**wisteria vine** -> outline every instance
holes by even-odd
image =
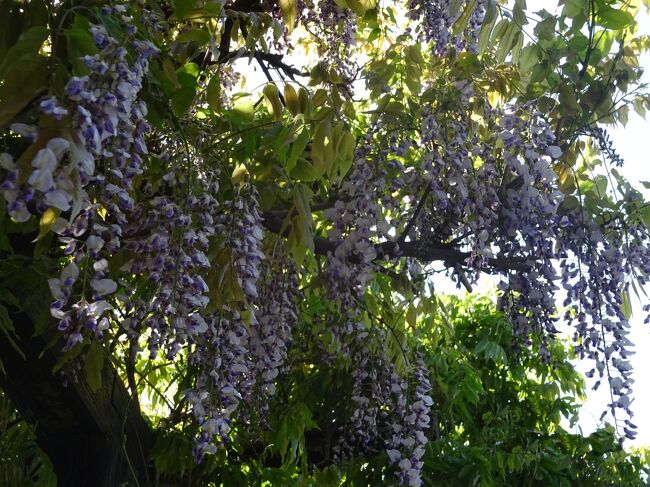
[[[302,313],[303,286],[328,301],[324,320],[336,346],[321,358],[326,365],[343,364],[351,384],[348,417],[337,429],[335,460],[344,461],[355,456],[385,455],[400,484],[420,486],[432,406],[430,373],[421,354],[369,309],[366,294],[382,272],[392,278],[406,267],[421,279],[432,248],[447,252],[441,260],[453,278],[469,287],[485,272],[499,275],[500,308],[508,314],[514,330],[514,348],[531,345],[533,335],[542,337],[539,354],[550,361],[547,349],[563,322],[573,327],[576,352],[596,364],[588,375],[607,381],[611,392],[610,411],[625,410],[624,435],[633,439],[629,326],[624,303],[632,275],[643,285],[650,274],[650,234],[640,218],[597,220],[586,213],[586,193],[570,198],[558,188],[563,149],[536,101],[493,107],[478,84],[469,79],[425,86],[429,91],[406,124],[374,109],[355,126],[358,135],[351,170],[330,188],[337,198],[317,215],[316,237],[328,245],[312,249],[318,264],[304,273],[284,238],[296,229],[271,229],[266,217],[296,211],[284,198],[281,210],[264,214],[262,188],[274,170],[285,177],[277,186],[283,198],[292,189],[291,170],[278,166],[262,174],[246,168],[244,178],[231,177],[231,154],[214,156],[204,146],[207,132],[193,140],[181,129],[177,115],[169,116],[173,133],[151,126],[147,103],[152,73],[170,68],[151,65],[161,52],[154,39],[162,18],[143,10],[136,25],[125,4],[100,10],[88,30],[94,53],[80,57],[83,69],[68,78],[61,92],[41,97],[37,103],[41,124],[14,123],[9,130],[29,147],[22,157],[0,153],[1,191],[11,220],[23,224],[35,218],[56,234],[62,263],[59,276],[48,280],[53,301],[49,309],[65,339],[64,353],[115,332],[126,337],[137,353],[187,362],[194,375],[181,394],[195,421],[194,457],[199,461],[231,442],[237,427],[266,426],[279,383],[291,372],[289,360]],[[408,28],[438,62],[453,50],[475,52],[488,1],[478,0],[460,34],[453,28],[470,2],[409,0],[407,18],[417,25]],[[357,25],[354,11],[333,0],[298,1],[296,22],[322,35],[323,61],[336,69],[347,91],[357,72],[351,63]],[[223,89],[208,103],[245,118],[225,95],[237,79],[228,65],[215,68]],[[613,163],[622,163],[602,129],[588,130]],[[619,206],[629,215],[639,210],[639,196],[625,185]],[[324,189],[307,176],[299,183],[316,191]],[[250,125],[227,136],[243,141]],[[301,282],[318,273],[319,284]],[[261,150],[251,157],[267,157]]]

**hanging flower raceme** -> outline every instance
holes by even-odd
[[[470,15],[466,26],[460,34],[454,35],[453,31],[456,23],[463,15],[466,8],[470,8],[471,3],[467,1],[454,2],[449,0],[409,0],[407,16],[410,20],[419,21],[415,31],[425,42],[431,43],[434,53],[439,56],[445,55],[450,49],[475,51],[479,32],[482,25],[486,7],[489,0],[478,0]],[[456,11],[451,11],[453,6]]]
[[[627,288],[625,275],[647,275],[650,248],[647,230],[641,223],[623,229],[614,218],[603,226],[585,217],[584,210],[563,205],[564,195],[559,191],[557,176],[552,166],[563,154],[554,143],[554,134],[534,103],[497,110],[486,107],[482,115],[494,138],[479,142],[470,130],[471,124],[463,106],[475,96],[470,85],[459,86],[462,95],[456,112],[448,110],[441,116],[424,109],[421,142],[435,148],[423,155],[423,170],[428,172],[429,211],[423,213],[415,228],[420,239],[442,242],[455,241],[469,249],[469,257],[463,264],[466,271],[483,271],[495,257],[519,263],[521,268],[499,272],[508,275],[498,286],[505,296],[500,302],[508,312],[514,327],[515,347],[529,344],[531,333],[543,337],[539,354],[549,360],[548,343],[555,337],[560,316],[555,302],[560,282],[566,293],[564,319],[575,327],[576,351],[596,361],[595,372],[615,385],[611,411],[620,408],[630,415],[629,398],[632,382],[627,358],[629,354],[628,325],[623,312],[623,294]],[[631,423],[627,419],[625,432],[631,437]]]
[[[134,204],[131,194],[133,177],[142,172],[142,156],[147,153],[144,136],[148,128],[145,105],[139,98],[143,77],[148,69],[148,60],[157,50],[151,42],[138,39],[130,18],[123,14],[124,6],[106,10],[105,14],[121,15],[127,27],[126,42],[119,42],[108,33],[103,25],[90,25],[90,33],[98,52],[80,59],[89,69],[89,75],[72,77],[65,86],[63,98],[47,97],[40,102],[41,112],[55,120],[70,119],[71,131],[49,140],[33,159],[29,168],[19,168],[8,155],[2,155],[2,166],[8,173],[2,186],[10,215],[17,221],[25,221],[33,215],[42,215],[47,211],[59,216],[52,227],[66,247],[64,253],[73,257],[74,265],[81,268],[79,277],[81,292],[65,285],[65,293],[61,292],[60,282],[70,282],[71,277],[62,275],[60,279],[49,281],[55,301],[51,306],[52,315],[60,321],[59,328],[68,335],[67,350],[82,341],[84,329],[100,338],[107,327],[106,313],[112,307],[105,300],[117,290],[117,283],[107,276],[108,260],[121,246],[122,231]],[[129,62],[129,53],[124,44],[132,49],[134,60]],[[28,133],[29,137],[39,137],[36,128]],[[20,133],[25,133],[25,127],[14,127]]]
[[[285,254],[265,261],[261,269],[262,281],[256,307],[256,321],[251,328],[251,350],[255,383],[255,399],[260,416],[264,418],[268,411],[268,400],[274,395],[276,379],[285,367],[289,348],[291,344],[293,329],[297,323],[299,311],[297,306],[300,296],[298,276],[294,264]]]
[[[429,372],[420,356],[416,357],[414,377],[415,383],[414,390],[411,394],[410,401],[406,402],[405,395],[409,392],[405,383],[395,380],[391,393],[396,409],[402,413],[406,422],[392,424],[392,436],[388,443],[389,447],[387,451],[390,462],[399,468],[398,478],[402,484],[412,486],[422,486],[421,471],[424,465],[422,460],[428,440],[426,436],[430,421],[430,407],[433,402],[429,394],[432,388],[428,377]]]
[[[208,327],[205,317],[205,309],[209,302],[207,279],[210,264],[206,255],[210,239],[216,235],[215,223],[220,207],[214,196],[218,190],[218,182],[209,182],[202,178],[196,178],[192,184],[195,188],[178,192],[174,197],[154,196],[138,204],[133,212],[133,222],[127,226],[125,233],[125,248],[132,256],[120,269],[133,277],[127,293],[122,296],[127,313],[121,324],[133,339],[146,332],[150,354],[155,357],[161,347],[168,358],[173,359],[182,347],[195,342],[197,336],[208,333]],[[186,189],[189,184],[184,170],[171,170],[163,178],[170,187]],[[148,294],[137,293],[142,287],[152,289]],[[141,282],[142,277],[146,279],[146,284]]]
[[[265,345],[280,345],[279,341],[273,340],[275,330],[268,329],[275,324],[273,316],[262,316],[262,323],[258,319],[255,304],[268,297],[263,292],[261,297],[258,280],[262,274],[262,261],[266,258],[261,248],[264,235],[258,205],[258,192],[250,182],[244,182],[241,187],[236,189],[232,200],[223,203],[224,212],[215,218],[215,231],[224,238],[223,245],[229,252],[229,284],[238,290],[239,301],[226,303],[205,318],[205,332],[197,335],[193,341],[195,347],[188,360],[198,368],[197,386],[185,394],[199,425],[199,432],[195,446],[195,457],[199,460],[207,453],[213,453],[219,445],[228,443],[232,422],[237,419],[248,419],[250,412],[244,405],[256,404],[257,384],[262,384],[267,395],[274,393],[273,383],[284,354],[282,350],[271,350],[278,355],[278,360],[268,360],[262,357]],[[275,306],[268,311],[280,313],[280,320],[295,319],[292,315]],[[279,328],[288,324],[283,321],[277,324]],[[260,343],[260,339],[267,339],[267,343]],[[278,331],[282,337],[283,332],[281,328]]]

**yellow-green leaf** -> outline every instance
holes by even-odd
[[[452,35],[454,36],[458,35],[465,30],[469,21],[469,18],[476,8],[477,4],[477,0],[472,0],[466,4],[466,5],[461,16],[457,19],[453,26]]]
[[[279,4],[283,20],[285,23],[290,33],[292,30],[296,19],[297,11],[296,0],[279,0]]]
[[[49,207],[42,215],[39,224],[39,232],[36,238],[33,242],[37,241],[44,237],[50,230],[54,224],[57,218],[60,214],[61,210],[57,208],[53,208]]]
[[[626,320],[630,319],[632,315],[632,308],[629,291],[626,290],[621,292],[621,310]]]
[[[248,169],[243,164],[239,164],[241,165],[236,166],[231,176],[231,180],[233,185],[240,185],[249,174]]]
[[[323,120],[318,125],[315,132],[313,141],[311,154],[314,167],[319,177],[325,174],[333,161],[332,160],[334,156],[332,136],[332,126],[330,120]]]
[[[209,106],[212,110],[217,111],[221,108],[221,80],[219,75],[215,74],[210,80],[207,87],[206,98]]]
[[[301,105],[300,100],[298,94],[295,89],[291,85],[287,83],[284,87],[284,97],[286,105],[290,112],[294,115],[301,113]]]
[[[264,87],[263,92],[269,102],[270,103],[275,120],[281,120],[282,116],[283,106],[279,94],[279,90],[275,84],[269,83]]]
[[[364,16],[367,11],[372,9],[376,7],[378,0],[345,0],[345,2],[348,6],[356,15],[360,16]]]

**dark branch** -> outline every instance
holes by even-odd
[[[274,68],[283,72],[291,79],[295,81],[295,76],[306,77],[310,76],[308,72],[301,71],[294,67],[284,62],[281,54],[268,53],[264,52],[257,52],[253,55],[260,60],[262,60]],[[207,66],[218,64],[224,64],[240,58],[250,56],[251,52],[244,48],[237,49],[229,52],[226,50],[222,51],[222,46],[219,47],[220,56],[216,61],[210,59],[204,64]],[[226,44],[229,48],[229,41],[225,43],[222,38],[222,44]]]
[[[419,215],[423,209],[427,199],[431,191],[431,185],[429,184],[426,189],[413,213],[400,237],[396,240],[400,245],[405,241],[409,233],[413,227]]]
[[[442,246],[438,243],[419,241],[412,241],[399,243],[394,241],[389,241],[376,244],[377,260],[385,258],[412,257],[424,262],[442,261],[449,267],[464,265],[471,254],[452,247]],[[494,269],[526,271],[530,270],[532,265],[531,259],[523,258],[516,258],[498,257],[488,259],[488,265]],[[263,224],[267,230],[284,237],[288,236],[291,226],[283,226],[283,217],[276,213],[266,212],[263,216]],[[341,242],[321,237],[314,236],[314,252],[318,255],[326,255],[334,252]]]

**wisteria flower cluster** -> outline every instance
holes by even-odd
[[[120,248],[123,228],[134,205],[131,191],[133,177],[142,172],[142,157],[147,152],[144,137],[148,129],[146,105],[138,97],[150,58],[157,50],[152,42],[135,38],[136,31],[127,15],[122,15],[128,30],[127,37],[136,56],[133,62],[128,61],[128,51],[101,25],[91,25],[90,32],[99,53],[81,58],[89,71],[89,75],[72,77],[65,86],[64,98],[47,97],[40,102],[40,111],[58,121],[67,116],[71,123],[71,132],[49,140],[33,159],[29,174],[24,176],[8,154],[3,155],[3,166],[8,172],[2,187],[12,219],[24,222],[33,215],[40,215],[47,211],[69,215],[67,219],[58,216],[53,228],[66,246],[64,253],[74,259],[60,279],[50,279],[50,287],[56,300],[51,307],[52,314],[60,323],[58,327],[68,335],[67,350],[82,341],[84,328],[99,337],[107,327],[105,312],[113,307],[105,299],[117,290],[117,282],[107,277],[108,258]],[[80,297],[72,288],[79,279],[82,289]],[[125,7],[117,7],[109,12],[121,16]],[[15,130],[24,133],[24,127],[20,126]],[[69,302],[76,295],[79,299]]]
[[[410,20],[418,21],[415,31],[425,41],[431,43],[434,53],[439,56],[443,56],[452,48],[459,50],[467,50],[475,53],[477,46],[478,36],[483,22],[486,6],[488,0],[478,0],[470,16],[467,26],[461,34],[453,35],[453,25],[459,19],[470,2],[466,1],[454,2],[447,0],[409,0],[407,16]],[[457,11],[452,13],[451,6],[455,2]]]
[[[379,150],[373,150],[375,138],[382,130],[377,124],[365,137],[355,154],[356,162],[348,179],[341,186],[341,197],[334,207],[325,211],[325,215],[334,225],[328,234],[341,243],[327,257],[327,282],[330,296],[339,307],[343,323],[332,322],[332,334],[340,341],[339,353],[350,359],[350,373],[353,383],[351,398],[355,408],[349,420],[341,432],[341,442],[336,451],[338,458],[346,458],[355,454],[370,454],[386,451],[399,470],[398,478],[401,484],[420,485],[420,474],[423,464],[420,460],[427,440],[425,432],[428,427],[428,415],[432,400],[408,392],[408,378],[398,374],[380,344],[386,341],[386,336],[376,330],[369,330],[360,318],[365,290],[378,268],[376,242],[390,238],[386,212],[397,209],[395,201],[387,196],[413,180],[413,173],[403,174],[389,180],[387,170],[400,168],[400,162],[393,156],[406,153],[410,140],[398,141],[394,136],[379,144]],[[428,383],[426,366],[420,361],[414,376]],[[412,414],[416,409],[424,418],[414,426]],[[420,387],[419,392],[426,396],[425,387]]]
[[[395,269],[421,278],[429,261],[439,259],[458,282],[470,287],[483,271],[499,275],[500,305],[514,327],[514,348],[531,345],[533,334],[542,336],[539,355],[550,361],[549,347],[563,320],[574,328],[577,354],[595,361],[589,375],[608,382],[612,395],[610,411],[624,410],[631,418],[630,343],[625,309],[630,275],[644,285],[650,272],[650,234],[639,218],[589,218],[584,206],[588,195],[567,198],[557,184],[563,150],[536,101],[491,107],[481,85],[470,80],[431,82],[418,105],[409,105],[409,124],[401,124],[400,114],[360,110],[354,122],[315,102],[316,97],[300,91],[301,110],[284,142],[257,150],[254,143],[287,129],[281,117],[257,124],[260,112],[236,109],[227,93],[238,82],[232,66],[204,66],[191,88],[174,64],[149,67],[160,51],[148,37],[162,28],[155,15],[144,11],[135,25],[127,5],[104,8],[89,25],[90,54],[71,61],[75,72],[60,88],[37,101],[40,125],[15,123],[9,129],[29,145],[24,158],[0,153],[0,189],[13,222],[25,223],[36,218],[55,233],[62,254],[61,273],[48,281],[53,300],[49,309],[65,339],[64,352],[112,335],[126,336],[136,352],[188,362],[192,380],[181,393],[197,426],[194,451],[197,461],[231,442],[238,428],[269,425],[270,405],[290,362],[292,341],[301,319],[301,279],[319,274],[314,296],[327,298],[325,316],[314,318],[337,342],[318,360],[344,369],[351,386],[348,416],[337,431],[336,461],[359,455],[385,454],[401,485],[420,486],[432,406],[430,375],[420,355],[409,349],[409,338],[391,336],[367,305],[383,277],[395,278]],[[475,52],[488,1],[409,0],[407,18],[417,24],[402,39],[415,36],[431,48],[433,61],[448,67],[453,50]],[[356,76],[353,53],[357,21],[353,10],[336,0],[304,0],[297,3],[297,21],[316,32],[331,79],[346,94]],[[293,214],[289,195],[297,182],[337,197],[327,210],[314,210],[313,240],[322,244],[305,276],[296,267],[281,230],[270,236],[259,191],[267,182],[278,213]],[[327,116],[359,136],[351,169],[345,177],[311,177],[309,139],[300,147],[297,133],[307,135]],[[172,93],[205,101],[206,68],[221,82],[221,112],[211,103],[191,112],[190,133],[178,130],[178,114],[164,118],[160,134],[148,124],[147,88],[161,70]],[[202,143],[215,134],[203,129],[208,120],[228,133],[226,139],[246,140],[245,158],[252,160],[250,175],[239,181],[221,173],[237,156],[212,156]],[[248,12],[236,18],[248,50],[256,41],[246,27],[262,31],[268,25],[266,13]],[[587,131],[613,163],[622,163],[606,134],[596,127]],[[629,215],[640,209],[637,195],[626,186],[616,207]],[[457,35],[454,27],[464,11],[473,5],[466,27]],[[290,165],[282,157],[297,146],[300,153]],[[635,427],[628,417],[623,432],[632,439]],[[227,18],[220,3],[214,26]],[[394,93],[396,107],[409,94]],[[392,348],[398,348],[404,360],[392,358]],[[386,85],[382,100],[394,101]],[[276,169],[284,180],[271,180]],[[333,94],[321,89],[319,99]],[[564,293],[562,309],[555,302]]]
[[[428,440],[427,434],[430,421],[430,408],[434,404],[430,396],[429,370],[418,355],[414,364],[406,372],[398,372],[395,365],[389,358],[385,348],[387,337],[384,330],[371,329],[361,321],[352,322],[348,321],[340,333],[350,341],[350,374],[352,381],[351,401],[354,408],[347,422],[341,426],[339,443],[335,449],[335,458],[339,461],[358,455],[387,454],[390,464],[395,467],[397,479],[401,485],[421,486],[421,472],[424,464],[422,460]]]
[[[391,391],[395,406],[395,410],[402,412],[405,421],[401,424],[395,423],[391,425],[393,434],[388,443],[390,447],[387,451],[390,462],[399,466],[398,480],[403,484],[411,486],[421,486],[421,471],[424,464],[422,460],[428,440],[426,435],[430,422],[430,408],[433,402],[429,394],[431,390],[430,382],[428,377],[429,373],[421,357],[416,357],[414,374],[415,385],[410,404],[406,403],[405,396],[408,392],[405,384],[395,377]],[[394,370],[391,375],[395,376]]]
[[[292,261],[285,255],[281,255],[271,260],[265,260],[260,272],[264,279],[259,288],[259,295],[256,301],[257,323],[251,329],[251,351],[253,358],[256,379],[255,390],[255,399],[258,404],[259,412],[263,418],[268,412],[268,401],[275,392],[275,382],[278,375],[285,371],[287,366],[286,362],[292,339],[293,331],[298,321],[298,314],[297,303],[300,299],[299,281],[297,271]]]
[[[642,281],[647,272],[648,236],[646,227],[642,223],[623,228],[615,218],[602,225],[586,218],[582,209],[563,205],[564,196],[558,189],[557,177],[553,165],[562,153],[547,122],[533,103],[501,109],[484,108],[485,122],[495,139],[479,141],[463,107],[476,97],[471,84],[462,82],[455,87],[459,95],[457,109],[447,109],[442,116],[438,110],[424,108],[420,144],[427,148],[422,153],[422,169],[426,183],[419,192],[427,203],[408,237],[425,245],[444,246],[452,242],[459,248],[467,248],[469,257],[462,264],[462,278],[469,282],[478,277],[478,271],[490,269],[507,277],[498,286],[504,294],[501,303],[510,314],[515,330],[515,347],[529,344],[529,337],[532,333],[543,336],[546,344],[556,336],[560,315],[555,303],[561,284],[566,294],[564,319],[575,328],[576,349],[579,353],[594,359],[600,377],[606,375],[616,398],[610,407],[623,409],[628,415],[632,380],[630,376],[628,325],[622,310],[622,294],[629,288],[624,276],[639,272]],[[510,270],[495,268],[492,263],[496,256],[507,261]],[[624,425],[626,434],[634,436],[629,418]],[[539,352],[547,360],[550,355],[543,344]],[[634,193],[629,189],[627,198],[634,199]]]
[[[264,234],[257,202],[258,196],[254,187],[247,182],[232,200],[222,205],[229,210],[217,217],[217,228],[220,235],[226,236],[225,247],[231,250],[230,263],[234,285],[241,289],[242,301],[235,303],[225,303],[217,310],[205,316],[205,329],[194,340],[196,347],[190,356],[190,363],[199,366],[197,387],[186,392],[186,398],[191,405],[200,430],[195,449],[195,457],[200,460],[205,454],[215,452],[218,445],[227,444],[233,421],[263,423],[268,413],[268,402],[275,392],[275,383],[285,366],[293,329],[298,319],[297,300],[299,296],[297,273],[290,259],[284,254],[266,256],[261,248]]]
[[[220,208],[214,196],[218,189],[218,183],[198,179],[199,192],[173,197],[155,196],[137,205],[133,212],[133,222],[126,227],[125,248],[134,256],[121,266],[121,270],[129,275],[146,276],[151,291],[140,297],[136,294],[136,287],[129,285],[128,292],[120,296],[126,311],[126,316],[120,323],[132,339],[137,339],[146,329],[149,352],[154,358],[162,346],[168,359],[172,360],[183,346],[194,341],[197,336],[208,332],[208,326],[203,316],[209,301],[206,279],[210,264],[206,255],[210,240],[216,233],[215,219]],[[170,186],[186,187],[185,172],[172,170],[162,178]]]

